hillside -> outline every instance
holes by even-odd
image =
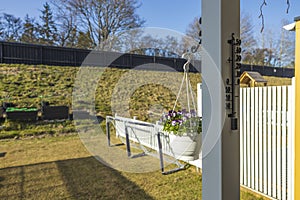
[[[133,70],[128,70],[112,68],[97,68],[98,82],[88,84],[96,84],[95,99],[95,107],[97,114],[102,117],[113,114],[112,110],[117,111],[125,104],[129,106],[129,112],[131,117],[136,116],[141,120],[152,121],[158,120],[159,116],[155,116],[148,113],[158,112],[161,113],[165,110],[169,110],[173,107],[182,77],[182,73]],[[78,67],[65,67],[37,65],[39,66],[16,64],[9,65],[5,64],[0,64],[0,94],[1,102],[8,102],[16,104],[19,107],[35,107],[40,108],[41,101],[47,101],[52,105],[68,105],[72,111],[72,97],[73,87],[80,68]],[[31,135],[32,130],[35,125],[22,124],[22,125],[11,122],[6,122],[6,128],[0,132],[1,135],[3,132],[12,131],[9,135],[17,135],[21,132],[28,128],[27,134]],[[43,124],[38,126],[43,131],[37,131],[37,134],[48,133],[48,129],[60,127],[71,126],[71,122],[65,122],[69,125],[59,123],[56,125]],[[191,73],[190,77],[193,90],[196,91],[196,85],[200,80],[200,75]],[[88,83],[90,74],[96,75],[91,68],[91,73],[84,74],[85,77],[80,77],[82,84]],[[84,106],[86,96],[82,96],[82,101]],[[69,128],[68,131],[74,130],[74,128]],[[130,90],[132,93],[125,93]],[[115,103],[112,108],[111,103]],[[91,86],[86,86],[87,89]]]
[[[172,109],[181,83],[183,73],[134,70],[128,70],[112,68],[91,68],[79,74],[80,67],[65,67],[55,66],[11,64],[0,64],[0,94],[1,102],[10,102],[15,104],[19,107],[35,107],[40,108],[41,101],[48,101],[52,105],[65,105],[69,106],[72,112],[72,96],[74,84],[76,80],[81,84],[85,84],[85,88],[87,91],[94,88],[96,90],[87,92],[95,96],[95,100],[95,107],[97,115],[103,117],[114,114],[125,115],[129,117],[137,116],[137,118],[146,121],[154,121],[158,120],[162,112]],[[21,132],[30,135],[48,133],[57,133],[70,132],[74,131],[73,123],[68,122],[48,123],[40,123],[38,127],[34,124],[29,125],[10,122],[6,122],[5,129],[0,130],[0,134],[13,135],[20,135]],[[291,83],[291,79],[286,78],[264,77],[269,81],[268,85],[283,85]],[[201,81],[200,74],[190,73],[191,86],[196,94],[196,84]],[[82,94],[82,105],[85,106],[85,99],[90,98]],[[91,77],[96,77],[97,82],[90,82]],[[181,97],[178,103],[187,101]],[[185,88],[183,88],[182,94],[186,93]]]

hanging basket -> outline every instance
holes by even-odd
[[[199,158],[200,148],[201,150],[202,139],[201,134],[195,134],[195,133],[183,135],[175,135],[171,133],[169,133],[170,147],[173,151],[175,158],[180,160],[189,161],[195,160]]]
[[[187,161],[197,160],[199,157],[202,141],[202,127],[201,118],[197,116],[196,106],[188,73],[189,69],[190,59],[183,65],[184,73],[183,78],[176,99],[173,109],[163,115],[160,122],[158,123],[162,125],[162,130],[165,136],[169,137],[169,144],[176,159]],[[187,108],[179,111],[175,111],[176,106],[179,98],[182,93],[186,96],[187,104]],[[182,92],[182,87],[186,87],[186,92]]]

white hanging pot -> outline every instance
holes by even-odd
[[[199,155],[202,142],[202,134],[186,134],[181,136],[172,134],[169,134],[170,144],[170,146],[174,154],[176,159],[187,161],[195,160],[199,158]]]
[[[190,54],[184,54],[183,57],[188,55],[187,62],[183,65],[184,73],[176,100],[172,110],[170,110],[168,114],[164,115],[161,121],[163,125],[164,135],[168,138],[168,145],[170,148],[171,154],[177,159],[185,161],[190,161],[198,159],[199,157],[202,141],[202,135],[196,132],[188,133],[193,130],[197,131],[198,124],[191,123],[183,124],[190,120],[195,121],[191,118],[195,118],[197,116],[192,114],[193,109],[196,114],[196,106],[193,95],[192,88],[188,73],[191,57],[190,59]],[[182,95],[186,95],[187,105],[187,111],[183,115],[183,111],[177,112],[175,110],[178,100],[182,92],[182,88],[185,86],[187,91]],[[180,131],[177,129],[181,126],[185,126],[188,125],[188,127],[180,130],[185,132],[181,132],[178,134],[174,134],[170,131]]]

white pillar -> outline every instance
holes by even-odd
[[[202,117],[202,85],[203,84],[199,83],[197,85],[197,111],[198,117]]]
[[[227,61],[231,54],[231,48],[228,42],[231,38],[232,32],[238,39],[240,34],[239,31],[240,26],[239,22],[240,18],[240,0],[202,0],[202,45],[207,54],[202,55],[202,77],[203,105],[202,109],[203,115],[203,137],[202,154],[203,158],[202,197],[203,200],[236,200],[240,199],[240,190],[239,139],[239,126],[236,130],[232,130],[231,126],[230,109],[226,109],[226,91],[225,87],[231,87],[231,63]],[[239,86],[235,86],[236,94],[230,97],[234,99],[236,117],[239,122],[239,96]],[[229,82],[225,82],[228,78]]]

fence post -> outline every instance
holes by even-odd
[[[288,142],[288,158],[287,169],[291,169],[288,173],[288,200],[294,200],[294,195],[295,171],[294,167],[295,167],[294,161],[295,155],[295,141],[295,120],[295,108],[294,110],[295,102],[295,78],[292,79],[292,84],[289,91],[288,92],[288,101],[289,99],[288,109],[289,113],[288,118],[288,127],[290,127],[288,130],[288,139],[287,144]]]
[[[40,63],[38,64],[44,64],[43,61],[43,48],[44,47],[40,46],[40,52],[39,50],[40,58]]]
[[[1,41],[0,46],[0,63],[3,63],[3,51],[4,47],[3,49],[3,44]]]
[[[300,123],[296,123],[300,121],[300,91],[300,55],[299,57],[300,51],[300,17],[296,17],[295,19],[296,25],[295,27],[296,33],[295,56],[295,129],[294,133],[295,141],[294,139],[295,151],[295,161],[294,168],[295,172],[294,181],[294,188],[299,188],[297,189],[294,190],[294,199],[300,199],[300,189],[299,191],[300,185],[300,134]]]

